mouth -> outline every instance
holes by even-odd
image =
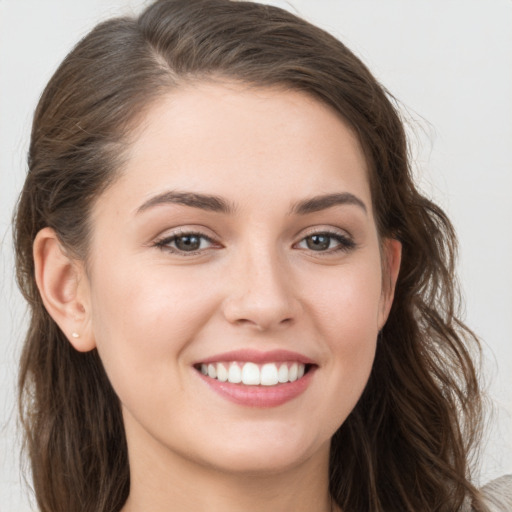
[[[281,351],[261,352],[250,350],[242,350],[218,355],[195,363],[193,367],[201,379],[214,391],[226,399],[238,405],[253,407],[273,407],[281,405],[294,399],[306,391],[318,366],[315,362],[300,354],[288,351]]]
[[[234,384],[241,384],[247,386],[265,386],[270,387],[282,384],[291,383],[303,378],[311,369],[313,365],[295,361],[281,362],[269,362],[262,364],[254,362],[223,361],[223,362],[200,363],[194,366],[202,375],[221,382],[226,382]]]

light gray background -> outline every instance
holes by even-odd
[[[467,322],[483,338],[487,384],[496,409],[487,431],[489,440],[483,449],[480,481],[484,482],[506,472],[512,473],[512,0],[292,0],[288,7],[334,33],[359,55],[382,82],[403,103],[405,115],[411,122],[411,133],[418,177],[425,192],[435,198],[449,213],[459,234],[461,249],[460,274],[466,297]],[[16,431],[15,386],[17,359],[24,327],[24,305],[14,284],[10,229],[10,216],[23,181],[32,113],[42,89],[71,46],[99,20],[113,15],[137,12],[147,2],[137,0],[0,0],[0,238],[1,244],[0,283],[0,512],[29,510],[28,492],[21,478],[18,459],[19,437]],[[284,7],[286,2],[268,2]]]

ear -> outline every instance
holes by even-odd
[[[54,230],[47,227],[37,233],[33,246],[33,252],[36,282],[45,307],[52,318],[58,325],[75,349],[82,352],[86,352],[96,347],[90,323],[90,296],[88,282],[83,263],[70,257],[63,248]]]
[[[388,317],[392,305],[401,262],[402,245],[398,240],[391,238],[385,238],[382,244],[382,269],[383,275],[381,301],[379,311],[378,325],[379,331],[384,326]]]

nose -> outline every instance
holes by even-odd
[[[257,253],[248,251],[239,257],[233,266],[229,278],[229,291],[222,305],[225,319],[232,324],[249,328],[258,331],[267,331],[293,324],[297,320],[300,310],[300,303],[295,293],[292,273],[285,263],[275,254],[260,249]]]

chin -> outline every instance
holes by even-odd
[[[228,473],[269,475],[288,471],[300,466],[310,459],[317,457],[328,460],[330,444],[330,435],[322,441],[306,432],[298,432],[291,428],[264,427],[260,425],[256,432],[247,432],[243,435],[236,435],[232,433],[226,437],[221,435],[209,446],[202,451],[203,460],[208,459],[207,464],[222,472]]]
[[[309,457],[305,454],[289,453],[282,451],[278,452],[274,451],[261,451],[247,450],[243,452],[233,452],[226,454],[220,461],[217,457],[212,466],[218,471],[224,473],[252,476],[258,475],[263,476],[274,475],[287,472],[302,465]]]

